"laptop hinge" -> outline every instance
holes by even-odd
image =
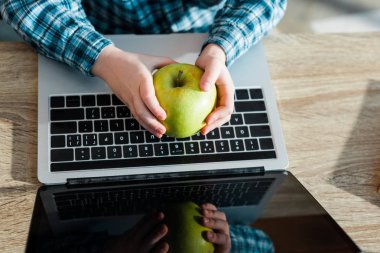
[[[100,177],[78,178],[68,178],[66,185],[69,186],[77,186],[98,185],[113,184],[117,183],[119,184],[138,183],[157,182],[162,181],[166,182],[190,179],[192,180],[207,179],[212,179],[236,177],[242,177],[264,175],[264,167],[250,167],[246,168],[223,169],[217,170],[204,170],[200,171],[180,172],[159,173],[143,174],[135,175],[113,176]]]

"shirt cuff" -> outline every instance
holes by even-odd
[[[113,44],[111,40],[105,38],[104,36],[92,29],[87,27],[80,27],[73,33],[71,37],[67,42],[64,52],[63,58],[66,63],[71,66],[77,69],[83,73],[89,76],[93,76],[91,69],[94,64],[98,58],[102,50],[107,46]]]
[[[225,25],[213,28],[210,33],[208,38],[203,47],[203,48],[208,44],[212,43],[216,44],[221,47],[224,51],[226,55],[226,65],[229,66],[245,51],[248,49],[247,43],[244,39],[244,35],[241,30],[237,26],[233,24],[228,24],[230,25]]]

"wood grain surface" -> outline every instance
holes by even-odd
[[[375,33],[362,34],[312,35],[273,35],[266,38],[264,42],[273,84],[275,89],[290,162],[290,169],[322,205],[365,252],[380,252],[380,196],[377,190],[380,183],[380,33]],[[36,190],[40,185],[37,180],[37,56],[32,48],[23,43],[4,43],[0,44],[0,252],[23,252],[27,236]]]

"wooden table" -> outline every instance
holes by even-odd
[[[279,108],[290,161],[290,169],[311,192],[363,250],[367,252],[380,252],[380,196],[377,192],[380,182],[380,33],[365,34],[317,35],[274,35],[266,38],[264,42],[273,82],[277,95]],[[37,155],[37,56],[31,48],[23,43],[0,43],[0,252],[22,252],[24,248],[33,207],[35,194],[39,184],[36,178]]]

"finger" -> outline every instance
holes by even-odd
[[[204,91],[208,91],[211,87],[213,85],[216,83],[219,76],[220,75],[222,66],[221,65],[218,61],[210,61],[210,62],[205,68],[205,70],[201,78],[200,83],[200,89]]]
[[[169,247],[170,247],[168,243],[166,242],[159,242],[154,248],[152,251],[152,253],[167,253],[169,251]]]
[[[227,246],[229,242],[229,236],[225,234],[221,233],[216,233],[208,231],[206,234],[205,239],[210,242],[214,244],[221,245],[225,245]]]
[[[207,134],[214,129],[221,126],[227,122],[229,122],[231,118],[231,114],[228,113],[228,109],[220,107],[219,107],[212,113],[217,113],[219,114],[220,115],[214,116],[218,118],[215,120],[213,119],[211,123],[207,123],[206,124],[201,130],[201,134],[205,135]],[[220,114],[219,111],[219,110],[222,110],[227,111]],[[220,116],[222,115],[226,115],[224,117]],[[206,121],[207,122],[207,118]],[[211,114],[210,115],[211,117]]]
[[[134,102],[134,108],[132,109],[132,113],[133,115],[140,124],[147,130],[156,136],[156,137],[161,138],[163,134],[164,134],[166,130],[164,126],[154,117],[145,105],[140,99],[135,99]]]
[[[153,115],[160,120],[164,120],[166,117],[166,113],[162,107],[160,105],[155,94],[152,77],[150,76],[141,81],[140,88],[140,96],[142,100]]]
[[[203,217],[202,220],[203,225],[210,228],[214,229],[215,231],[219,231],[226,234],[229,234],[229,226],[226,220],[210,218],[206,217]]]
[[[204,203],[206,204],[202,204],[201,207],[203,209],[210,210],[212,210],[216,211],[217,210],[216,206],[210,203]]]
[[[158,226],[158,228],[154,229],[154,231],[147,235],[147,236],[144,240],[143,244],[142,245],[142,252],[150,252],[161,239],[166,235],[168,231],[168,227],[166,225],[162,224],[163,225]]]
[[[135,225],[133,229],[134,233],[133,234],[136,238],[138,240],[142,240],[146,235],[152,231],[152,229],[164,219],[164,214],[161,212],[154,212],[156,213],[152,213],[145,216]]]
[[[227,219],[225,213],[220,211],[214,210],[208,210],[204,209],[202,210],[202,214],[205,218],[218,219],[224,220],[226,221]]]

